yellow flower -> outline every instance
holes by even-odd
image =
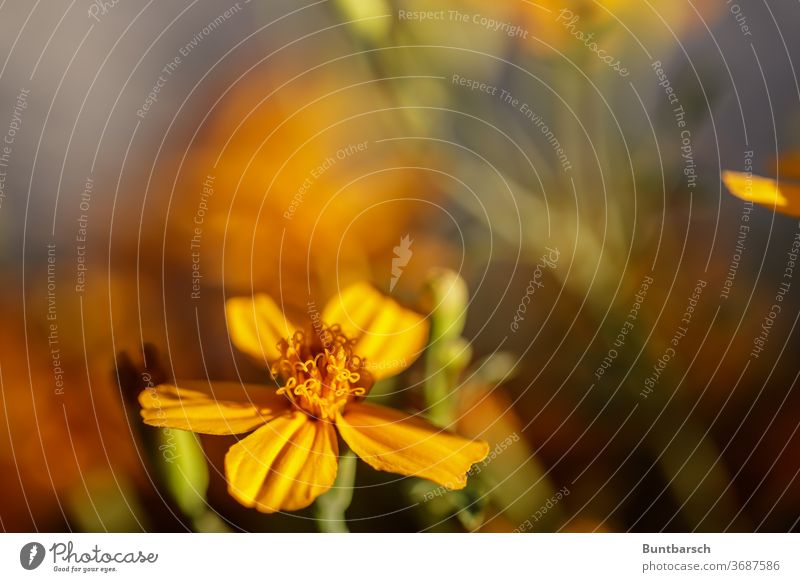
[[[424,478],[455,490],[465,487],[467,470],[488,455],[487,443],[463,439],[439,429],[422,420],[385,407],[363,402],[374,381],[401,372],[417,358],[427,342],[428,326],[426,320],[363,283],[347,288],[318,314],[310,311],[310,326],[293,325],[268,295],[230,299],[226,311],[231,339],[239,349],[269,366],[272,375],[283,383],[277,391],[231,383],[186,383],[181,387],[162,385],[143,391],[139,397],[145,424],[223,436],[253,431],[229,449],[224,462],[229,493],[242,504],[266,512],[303,509],[333,485],[338,467],[338,433],[350,449],[375,469]]]
[[[722,176],[723,182],[732,194],[744,200],[753,202],[770,209],[794,217],[800,217],[800,183],[779,181],[769,178],[757,176],[750,174],[731,171],[723,171]]]

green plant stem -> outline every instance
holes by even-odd
[[[340,455],[338,473],[331,490],[318,498],[315,505],[317,528],[321,533],[349,533],[345,513],[352,501],[356,470],[357,458],[351,450],[348,449]]]

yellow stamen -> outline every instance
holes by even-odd
[[[297,407],[316,419],[331,421],[335,420],[337,413],[343,411],[348,402],[365,396],[374,381],[366,368],[366,360],[352,353],[356,341],[345,336],[339,325],[327,326],[323,324],[314,333],[308,334],[299,330],[287,339],[281,340],[277,346],[280,356],[271,367],[273,375],[283,380],[284,385],[277,393],[284,395]]]

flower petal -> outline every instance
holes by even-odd
[[[753,202],[775,211],[795,217],[800,217],[800,184],[783,181],[779,183],[772,179],[738,172],[724,171],[721,176],[729,191],[734,195],[744,200]]]
[[[405,475],[425,478],[451,489],[462,489],[466,484],[466,475],[473,464],[479,462],[487,456],[489,448],[485,442],[468,440],[439,429],[419,419],[385,407],[362,403],[350,403],[344,414],[337,417],[337,427],[343,439],[359,457],[376,469]]]
[[[235,346],[240,350],[268,365],[280,355],[277,346],[280,340],[287,338],[300,328],[286,318],[282,311],[268,295],[259,294],[252,297],[239,297],[229,299],[226,304],[226,315],[230,336]]]
[[[367,360],[367,369],[376,380],[394,375],[406,369],[420,355],[428,339],[429,329],[427,320],[422,316],[401,306],[391,298],[385,296],[367,283],[359,283],[347,288],[329,302],[323,311],[323,321],[330,325],[339,324],[347,335],[358,339],[354,352]]]
[[[302,412],[294,412],[275,419],[231,447],[225,458],[225,468],[229,493],[243,505],[267,513],[298,510],[310,505],[318,496],[330,489],[336,477],[338,464],[338,445],[334,426],[330,423],[312,419]]]
[[[141,414],[146,424],[158,427],[166,427],[206,434],[225,435],[249,432],[290,408],[289,400],[264,386],[243,386],[237,383],[223,382],[188,382],[179,387],[165,384],[143,390],[139,395],[139,402],[142,407]]]

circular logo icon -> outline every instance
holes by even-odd
[[[37,542],[30,542],[23,546],[20,552],[20,562],[23,568],[27,570],[33,570],[40,566],[45,557],[45,549],[43,545]]]

